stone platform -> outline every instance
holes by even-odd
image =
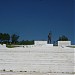
[[[7,71],[20,72],[37,72],[42,73],[40,72],[49,73],[69,73],[69,75],[72,75],[74,72],[74,49],[72,48],[64,47],[66,48],[58,47],[43,47],[45,48],[41,47],[34,47],[30,48],[14,48],[0,49],[0,71],[5,71],[3,70]],[[54,74],[57,75],[59,74]]]

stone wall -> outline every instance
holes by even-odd
[[[47,43],[47,41],[34,41],[34,45],[46,45]]]
[[[47,44],[47,41],[34,41],[34,48],[35,46],[38,47],[36,46],[41,47],[53,47],[53,44]]]
[[[71,45],[71,41],[58,41],[58,46],[70,46]]]
[[[6,44],[1,45],[0,43],[0,49],[5,48],[6,48]]]

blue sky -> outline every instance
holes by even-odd
[[[75,25],[74,20],[74,0],[0,0],[0,32],[4,33],[5,32],[11,34],[15,33],[19,35],[20,36],[20,40],[47,40],[47,36],[50,30],[52,33],[52,41],[55,41],[60,37],[58,36],[65,35],[72,41],[73,44],[75,42],[74,39],[74,23]]]
[[[74,18],[73,16],[74,20],[74,45],[75,43],[75,0],[74,1]]]

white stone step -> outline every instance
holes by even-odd
[[[7,71],[11,70],[16,71],[34,71],[41,72],[45,71],[46,72],[73,72],[74,70],[74,50],[73,48],[69,48],[65,47],[66,48],[56,47],[52,47],[48,48],[50,47],[45,48],[44,46],[44,48],[42,47],[39,48],[38,46],[37,48],[35,47],[33,48],[15,48],[9,49],[11,48],[7,49],[0,49],[0,70],[1,70],[5,69]]]

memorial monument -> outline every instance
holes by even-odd
[[[51,44],[51,39],[52,35],[51,31],[48,35],[48,44]]]

